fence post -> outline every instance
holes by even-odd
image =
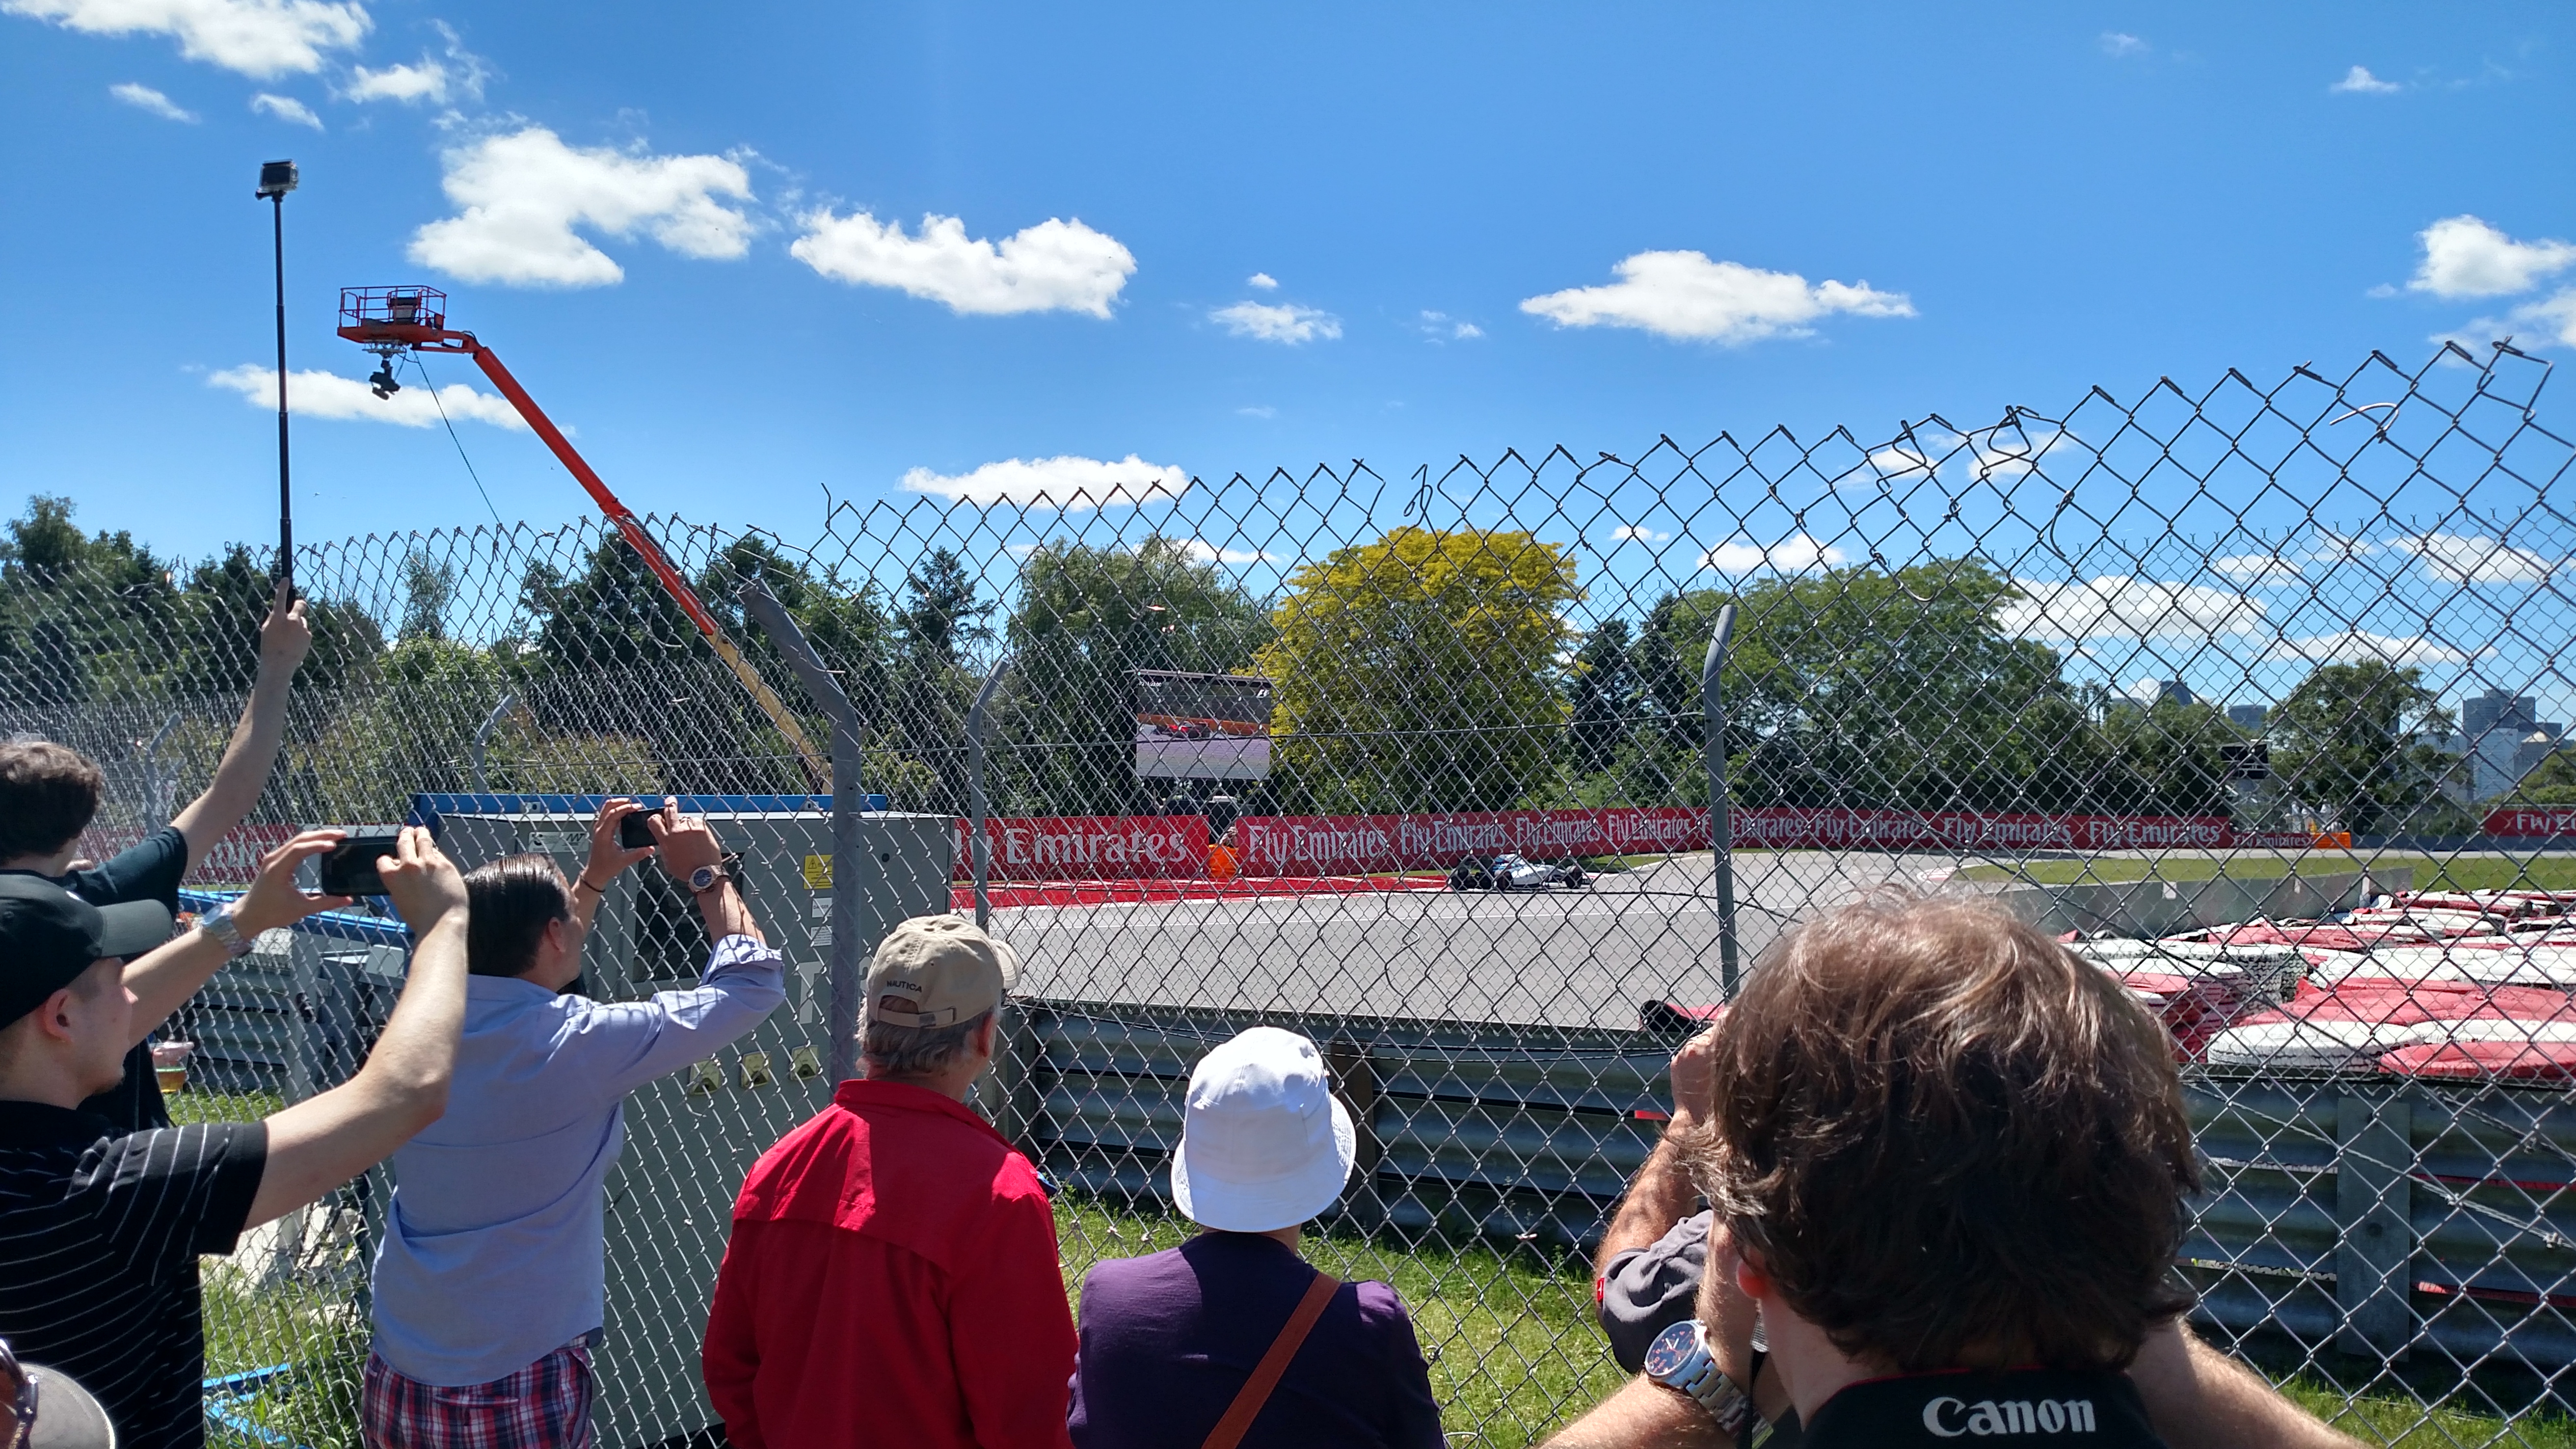
[[[486,778],[485,755],[488,739],[506,715],[516,706],[519,697],[516,691],[505,689],[499,701],[474,732],[470,743],[469,752],[472,784],[478,794],[491,794]]]
[[[776,644],[812,698],[831,720],[833,877],[833,928],[829,971],[830,997],[827,1013],[832,1083],[857,1075],[858,1005],[865,985],[858,923],[865,917],[865,894],[859,883],[869,855],[859,841],[859,818],[867,803],[861,791],[861,738],[857,718],[846,696],[783,606],[754,578],[738,590],[746,611]]]
[[[1721,676],[1728,653],[1737,610],[1731,601],[1720,608],[1710,645],[1704,657],[1702,679],[1706,765],[1709,779],[1712,868],[1720,931],[1721,999],[1732,1000],[1740,981],[1726,776],[1727,758]]]
[[[2338,1099],[2336,1219],[2341,1231],[2335,1262],[2337,1303],[2343,1319],[2335,1342],[2342,1351],[2400,1361],[2414,1335],[2409,1268],[2412,1254],[2410,1170],[2414,1161],[2409,1100],[2398,1092],[2368,1094],[2347,1090]]]
[[[988,890],[990,847],[987,831],[989,805],[985,781],[986,767],[986,733],[989,723],[988,704],[1012,666],[1007,655],[996,663],[977,693],[968,720],[968,776],[971,822],[969,841],[975,920],[979,929],[987,928],[990,914]]]
[[[181,715],[173,712],[145,745],[143,761],[145,773],[145,807],[142,813],[147,831],[167,823],[172,813],[159,766],[159,751],[181,721]]]

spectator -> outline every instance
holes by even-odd
[[[623,1147],[622,1097],[632,1089],[705,1058],[754,1027],[784,999],[780,954],[766,945],[705,821],[679,815],[673,801],[648,817],[664,870],[694,893],[714,947],[700,987],[606,1005],[572,994],[593,914],[614,877],[654,851],[620,846],[621,822],[646,806],[612,799],[596,814],[586,866],[569,887],[547,855],[515,855],[485,864],[465,877],[471,917],[466,1018],[447,1114],[394,1153],[396,1186],[373,1274],[375,1345],[365,1372],[362,1427],[368,1445],[407,1449],[486,1443],[538,1449],[591,1443],[590,1335],[605,1321],[604,1181]]]
[[[248,893],[173,941],[170,915],[157,901],[93,907],[47,881],[0,876],[0,1229],[0,1332],[21,1354],[72,1375],[100,1399],[126,1449],[192,1449],[204,1441],[199,1253],[228,1253],[244,1230],[311,1202],[381,1159],[443,1111],[465,1000],[467,906],[463,882],[422,829],[406,829],[380,871],[415,941],[404,995],[364,1066],[347,1083],[260,1120],[121,1133],[79,1105],[116,1083],[137,998],[124,982],[162,970],[202,977],[255,933],[346,902],[294,890],[296,865],[337,843],[338,831],[305,831],[265,858]]]
[[[1812,922],[1773,948],[1713,1037],[1713,1081],[1703,1128],[1681,1144],[1712,1191],[1715,1220],[1697,1318],[1671,1327],[1648,1354],[1648,1370],[1552,1442],[1559,1447],[1726,1444],[1732,1423],[1760,1442],[1760,1422],[1741,1419],[1734,1385],[1776,1371],[1813,1446],[1899,1445],[2090,1426],[2085,1443],[2179,1443],[2348,1444],[2191,1338],[2175,1322],[2189,1300],[2171,1276],[2185,1197],[2198,1176],[2172,1058],[2161,1029],[2110,979],[2004,914],[1975,903],[1932,901],[1867,903]],[[1768,1332],[1768,1357],[1750,1351],[1751,1317],[1729,1304],[1751,1303]]]
[[[1016,1449],[1067,1444],[1066,1407],[1075,1349],[1050,1204],[1032,1165],[964,1102],[997,1051],[999,1016],[1018,968],[1011,951],[962,918],[939,914],[901,922],[878,947],[868,971],[861,1047],[866,1077],[840,1083],[833,1104],[780,1140],[753,1167],[737,1201],[702,1351],[706,1385],[734,1449],[807,1449],[811,1446],[900,1446],[904,1449]]]
[[[1394,1289],[1380,1282],[1343,1283],[1306,1264],[1296,1252],[1302,1226],[1336,1202],[1356,1160],[1356,1137],[1347,1111],[1330,1094],[1318,1052],[1303,1035],[1255,1026],[1208,1052],[1193,1071],[1187,1092],[1183,1136],[1171,1168],[1175,1203],[1205,1231],[1177,1249],[1096,1265],[1084,1279],[1070,1428],[1077,1449],[1196,1449],[1207,1446],[1383,1446],[1387,1449],[1439,1449],[1445,1440],[1414,1328]]]
[[[279,755],[290,681],[312,645],[305,607],[282,582],[261,631],[255,684],[208,788],[165,826],[99,864],[73,858],[102,801],[103,775],[93,762],[65,746],[41,741],[0,745],[0,872],[41,875],[97,906],[153,900],[175,915],[180,883],[255,806]],[[187,1001],[225,958],[219,954],[205,957],[198,972],[136,962],[124,983],[137,1002],[130,1021],[134,1033],[120,1083],[81,1106],[106,1118],[119,1134],[171,1126],[150,1055],[149,1036]]]

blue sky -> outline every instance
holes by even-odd
[[[290,366],[343,378],[297,390],[298,536],[315,539],[488,519],[444,432],[380,420],[424,416],[417,386],[387,409],[353,387],[372,362],[329,332],[339,285],[415,281],[439,285],[634,507],[812,537],[825,497],[912,499],[919,490],[1265,473],[1363,457],[1382,476],[1562,443],[1580,457],[1785,425],[1808,437],[1843,423],[1871,444],[1927,413],[1983,424],[2017,402],[2059,416],[2097,383],[2128,400],[2168,375],[2197,391],[2234,367],[2268,383],[2303,361],[2339,378],[2377,348],[2414,368],[2442,335],[2513,335],[2545,360],[2576,345],[2576,20],[2564,6],[1547,6],[497,5],[445,0],[0,0],[0,107],[9,209],[0,226],[0,416],[13,492],[71,493],[83,520],[185,555],[273,530],[268,215],[249,194],[260,160],[293,155],[305,182],[289,203]],[[551,525],[588,504],[460,359],[435,360],[465,443],[503,515]],[[1111,466],[983,472],[987,464],[1070,458]],[[2543,576],[2568,544],[2542,519]],[[2514,569],[2453,584],[2530,588]],[[2562,382],[2540,410],[2570,433]]]

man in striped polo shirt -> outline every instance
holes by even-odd
[[[167,970],[205,975],[261,932],[347,902],[295,890],[295,865],[335,845],[339,831],[307,831],[263,859],[257,881],[241,899],[174,941],[170,912],[151,900],[98,908],[40,877],[0,873],[0,1333],[21,1357],[72,1376],[99,1398],[126,1449],[195,1449],[204,1442],[199,1254],[230,1252],[241,1232],[311,1202],[376,1162],[443,1112],[464,1013],[467,904],[461,878],[421,829],[409,829],[380,868],[386,889],[414,935],[413,961],[403,997],[365,1065],[349,1082],[262,1120],[123,1132],[81,1104],[120,1080],[135,1006],[134,975]]]

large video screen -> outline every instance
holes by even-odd
[[[1138,670],[1135,675],[1136,770],[1140,779],[1261,780],[1269,773],[1272,681],[1263,677]]]

